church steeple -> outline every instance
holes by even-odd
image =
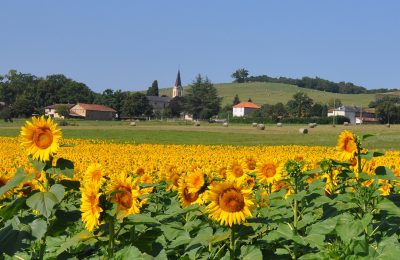
[[[173,98],[177,96],[179,97],[183,96],[183,88],[181,83],[180,70],[178,70],[178,72],[175,84],[173,88],[172,98],[173,96]]]
[[[180,70],[178,70],[177,78],[176,79],[175,86],[182,86],[181,83]]]

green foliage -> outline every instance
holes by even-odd
[[[57,113],[61,116],[65,118],[68,118],[70,113],[69,107],[65,105],[57,105],[55,108],[56,113]]]
[[[148,100],[144,94],[142,93],[137,92],[135,93],[131,93],[127,94],[127,95],[123,102],[122,113],[123,115],[131,117],[137,117],[150,116],[152,113],[152,108]]]
[[[218,95],[217,91],[212,84],[208,78],[203,79],[199,74],[186,92],[185,99],[185,111],[193,116],[194,119],[208,119],[215,115],[217,115],[220,109],[221,98]]]
[[[154,80],[151,87],[148,88],[146,95],[149,96],[159,96],[158,80]]]
[[[249,74],[248,70],[244,68],[239,68],[241,69],[237,69],[234,73],[232,73],[231,77],[235,79],[234,82],[240,83],[244,83],[246,81]]]

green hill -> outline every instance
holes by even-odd
[[[351,105],[367,107],[369,103],[375,99],[375,94],[343,94],[326,92],[310,89],[302,88],[292,85],[277,83],[253,82],[255,83],[222,83],[214,84],[218,91],[219,96],[223,97],[222,105],[231,104],[235,95],[238,94],[240,101],[247,101],[250,97],[253,102],[259,105],[266,104],[275,104],[279,102],[286,104],[292,98],[294,94],[301,91],[305,93],[314,100],[314,102],[325,104],[332,98],[340,99],[344,105]],[[164,95],[171,96],[172,88],[168,88],[164,89],[160,89],[160,95]]]

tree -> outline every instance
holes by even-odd
[[[152,108],[148,100],[144,94],[142,93],[137,92],[135,93],[129,93],[124,100],[122,110],[123,114],[130,117],[150,116],[152,113]]]
[[[158,80],[154,80],[151,87],[148,88],[146,95],[149,96],[159,96]]]
[[[12,114],[18,117],[28,117],[32,115],[35,111],[33,101],[25,96],[23,95],[19,95],[21,96],[18,96],[12,106]]]
[[[233,101],[233,105],[239,104],[241,102],[238,96],[238,94],[236,94]]]
[[[249,75],[249,71],[244,68],[239,68],[241,69],[238,69],[230,76],[235,79],[234,82],[241,83],[245,82]]]
[[[193,116],[194,119],[208,119],[215,115],[217,115],[220,109],[220,105],[222,98],[218,97],[218,94],[216,89],[207,77],[203,79],[200,73],[189,87],[187,91],[187,95],[185,97],[185,111]]]
[[[342,103],[340,99],[336,98],[331,98],[328,100],[328,104],[329,108],[337,108],[342,106]]]
[[[305,93],[301,92],[299,92],[293,95],[293,99],[288,101],[287,106],[287,108],[290,114],[294,117],[305,117],[309,116],[311,108],[313,104],[313,100]]]
[[[171,100],[168,107],[166,109],[166,113],[168,116],[175,117],[180,117],[181,113],[184,111],[185,99],[186,98],[177,96],[172,99]]]
[[[252,99],[250,98],[249,97],[248,102],[252,102]]]
[[[57,105],[55,108],[56,113],[58,113],[60,117],[68,118],[70,113],[69,107],[65,105]]]

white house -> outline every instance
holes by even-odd
[[[348,123],[352,124],[356,124],[356,113],[360,112],[359,111],[359,108],[351,106],[342,106],[337,108],[328,110],[328,114],[327,115],[328,117],[333,116],[344,116],[348,118],[349,118],[350,122]]]
[[[52,104],[54,105],[46,106],[45,109],[45,116],[51,117],[54,118],[63,118],[63,116],[61,116],[56,112],[57,107],[65,106],[69,109],[70,109],[76,104]]]
[[[234,106],[233,107],[233,116],[236,117],[242,117],[247,115],[256,110],[260,109],[260,106],[257,105],[251,102],[240,102],[240,103]]]

